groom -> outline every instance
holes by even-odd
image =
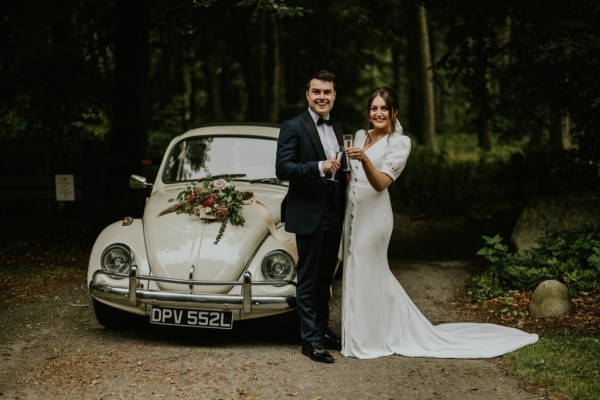
[[[288,193],[282,205],[282,219],[285,223],[286,230],[295,234],[298,251],[297,280],[297,305],[300,323],[300,334],[302,342],[302,353],[315,361],[333,364],[334,360],[328,350],[341,350],[341,340],[329,327],[329,297],[340,244],[345,202],[346,179],[341,171],[336,174],[342,167],[340,162],[327,156],[342,143],[342,126],[329,116],[336,97],[334,75],[327,71],[319,71],[308,79],[306,91],[308,109],[299,115],[282,123],[278,140],[276,162],[276,174],[279,179],[289,181]],[[326,179],[332,175],[336,175],[337,182]]]

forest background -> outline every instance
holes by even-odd
[[[477,279],[471,298],[484,301],[478,319],[536,329],[543,340],[509,357],[514,370],[575,399],[597,399],[598,368],[591,361],[600,355],[598,303],[600,264],[600,232],[595,228],[551,231],[542,241],[541,251],[528,256],[514,253],[501,239],[509,236],[519,215],[537,198],[567,196],[566,207],[592,199],[598,205],[600,186],[600,0],[389,0],[373,1],[351,0],[23,0],[0,2],[0,265],[0,289],[10,297],[12,288],[34,288],[61,275],[61,266],[75,266],[72,272],[79,280],[94,238],[103,227],[128,215],[140,217],[147,193],[128,188],[129,174],[136,173],[154,180],[158,164],[169,141],[178,134],[206,123],[233,122],[280,122],[304,110],[306,76],[324,67],[337,75],[335,114],[349,133],[362,128],[366,99],[373,88],[387,84],[400,93],[400,120],[414,144],[406,169],[390,190],[396,215],[403,218],[395,231],[410,227],[399,242],[406,251],[418,248],[408,239],[418,239],[425,250],[418,255],[432,259],[437,247],[444,247],[440,259],[456,258],[457,243],[472,249],[459,255],[473,258],[487,236],[480,253],[490,265]],[[529,295],[540,281],[552,278],[568,283],[576,309],[563,319],[537,320],[528,316]],[[57,174],[73,174],[75,182],[75,201],[56,201],[55,178]],[[442,225],[454,229],[437,240],[415,234],[421,222],[430,231]],[[487,310],[486,304],[497,305],[495,314]],[[474,309],[466,299],[464,309]]]
[[[86,221],[93,231],[127,214],[140,216],[145,194],[134,194],[127,186],[131,172],[152,177],[169,139],[193,127],[214,122],[280,122],[305,109],[305,77],[319,69],[330,69],[337,76],[337,97],[334,113],[350,133],[362,128],[366,98],[372,89],[385,84],[397,90],[401,101],[400,120],[415,146],[405,173],[392,189],[395,205],[418,217],[439,217],[469,213],[490,214],[500,209],[520,207],[536,192],[587,189],[598,186],[600,143],[598,132],[600,97],[600,2],[593,0],[557,1],[457,0],[318,1],[244,0],[63,0],[57,1],[29,0],[0,4],[0,82],[1,200],[13,201],[13,209],[31,211],[40,200]],[[54,174],[75,174],[77,202],[57,204],[53,198]]]

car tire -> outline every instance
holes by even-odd
[[[95,299],[92,299],[93,306],[96,317],[99,323],[109,330],[127,330],[139,328],[139,327],[146,322],[145,318],[121,310],[107,305]]]

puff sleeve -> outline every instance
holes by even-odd
[[[397,130],[389,136],[384,160],[381,171],[385,173],[395,180],[399,177],[405,166],[411,149],[411,142],[410,138],[402,134],[402,130],[395,129]]]

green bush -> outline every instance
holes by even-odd
[[[584,224],[568,229],[562,229],[555,227],[545,230],[538,241],[537,247],[523,254],[514,253],[509,251],[508,246],[502,243],[502,238],[498,235],[493,237],[483,236],[486,245],[476,253],[487,261],[487,268],[474,279],[475,287],[470,293],[476,300],[502,295],[510,290],[534,290],[537,285],[546,279],[554,279],[565,283],[573,296],[588,294],[596,295],[600,294],[600,229],[592,224]]]
[[[407,213],[435,218],[466,214],[480,216],[517,207],[525,203],[535,194],[541,192],[560,192],[581,188],[597,187],[600,180],[600,164],[579,158],[576,152],[556,153],[546,145],[538,143],[529,143],[525,140],[506,142],[494,137],[492,150],[485,152],[477,147],[477,135],[454,133],[438,135],[440,151],[436,153],[421,145],[414,137],[412,149],[402,176],[390,188],[390,194],[395,205]]]
[[[470,158],[465,154],[445,149],[436,154],[421,146],[414,146],[402,176],[390,189],[392,200],[407,212],[435,217],[441,217],[465,214],[485,214],[504,208],[508,202],[511,206],[519,202],[520,186],[518,165],[508,157],[500,156],[496,153],[476,153]]]

